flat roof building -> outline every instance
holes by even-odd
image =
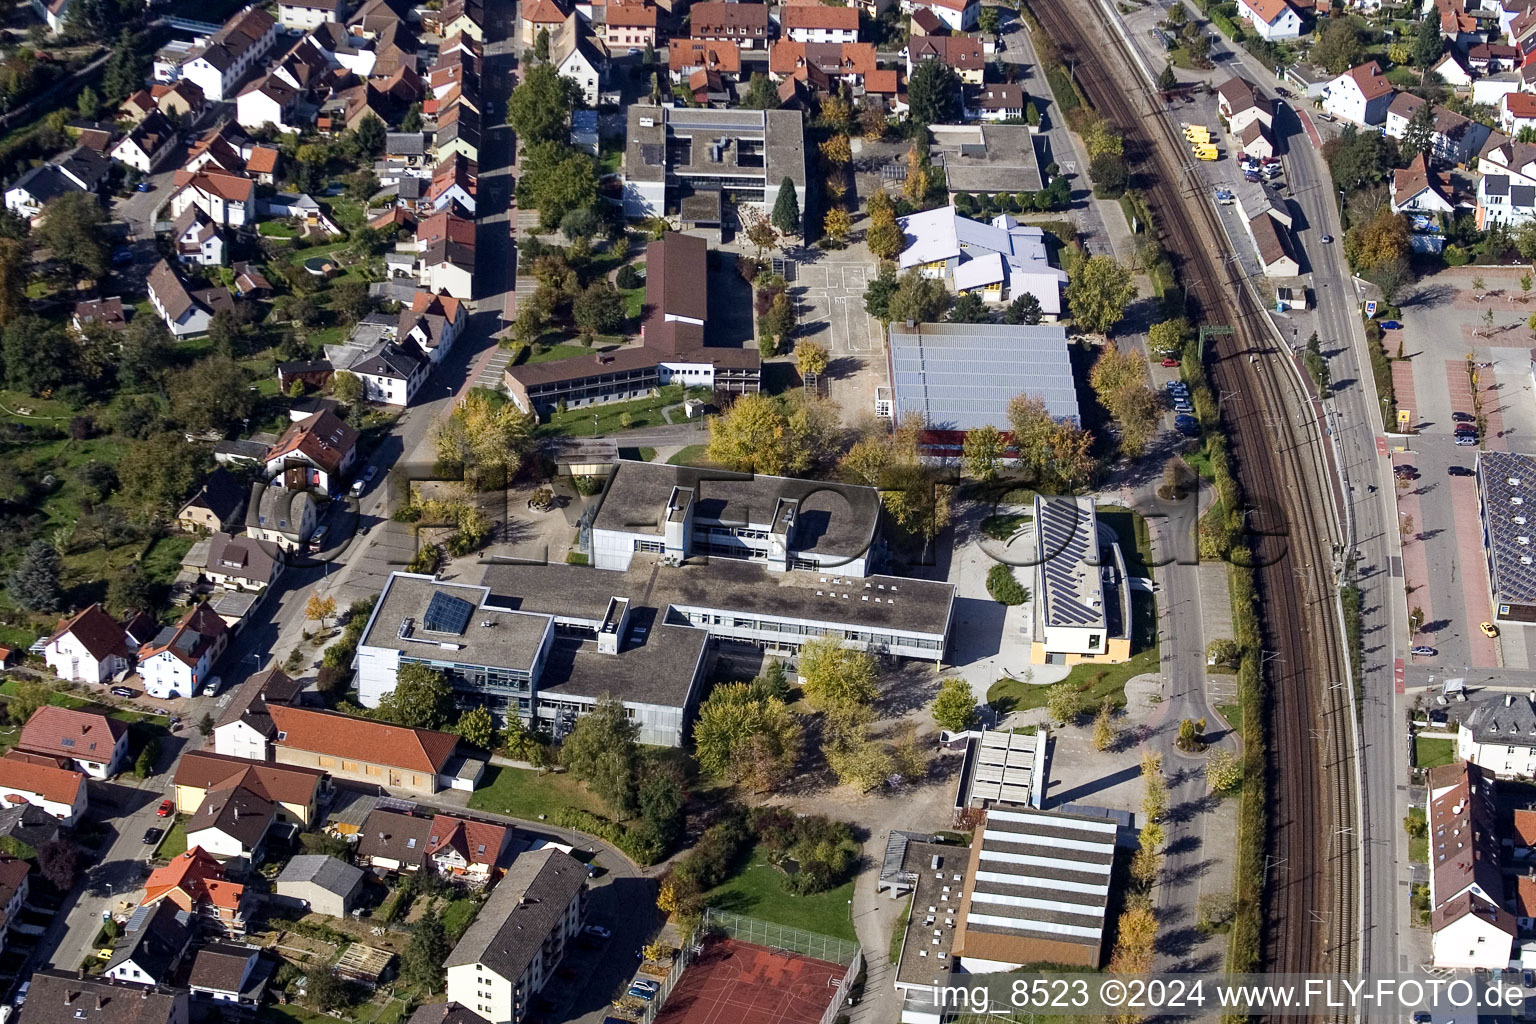
[[[1027,125],[974,125],[934,125],[929,128],[934,144],[940,154],[946,177],[946,183],[951,195],[962,192],[974,194],[1036,192],[1046,187],[1034,141],[1034,136]]]
[[[1478,453],[1477,472],[1482,538],[1490,585],[1492,614],[1494,621],[1525,623],[1536,621],[1536,537],[1536,457],[1519,453],[1486,451]]]
[[[1089,497],[1048,497],[1037,495],[1034,508],[1034,633],[1031,659],[1034,664],[1074,664],[1084,660],[1123,661],[1130,656],[1130,595],[1124,560],[1112,531],[1099,524],[1094,500]]]
[[[970,736],[962,766],[956,802],[957,814],[968,808],[984,808],[1000,803],[1039,807],[1043,802],[1047,772],[1047,731],[1042,727],[1033,734],[991,730]]]

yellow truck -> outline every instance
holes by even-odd
[[[1202,126],[1186,126],[1184,130],[1184,136],[1188,142],[1202,144],[1209,143],[1210,139],[1210,133],[1208,129]]]
[[[1217,148],[1214,144],[1198,144],[1192,147],[1194,156],[1198,159],[1204,161],[1214,161],[1219,159],[1219,154]]]

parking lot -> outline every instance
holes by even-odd
[[[868,282],[876,273],[875,264],[862,243],[839,252],[824,253],[815,263],[796,262],[790,287],[798,305],[799,323],[797,338],[808,338],[828,347],[831,357],[827,375],[831,395],[843,409],[847,421],[861,413],[873,413],[876,385],[884,381],[883,344],[879,323],[865,312],[864,293]]]
[[[1436,654],[1413,656],[1414,667],[1448,674],[1470,668],[1536,668],[1536,639],[1527,627],[1503,625],[1497,639],[1484,636],[1478,624],[1493,618],[1479,524],[1475,467],[1478,450],[1536,452],[1536,401],[1532,398],[1531,333],[1525,324],[1536,302],[1520,302],[1519,269],[1446,271],[1417,283],[1402,300],[1402,329],[1386,332],[1385,348],[1394,358],[1394,384],[1399,410],[1405,410],[1415,433],[1393,441],[1405,450],[1392,452],[1400,475],[1396,489],[1399,528],[1403,537],[1404,576],[1411,589],[1407,607],[1421,611],[1424,624],[1414,643],[1434,647]],[[1456,426],[1469,424],[1480,414],[1484,429],[1478,446],[1455,444]],[[1486,287],[1481,293],[1472,289],[1473,276],[1482,276]]]

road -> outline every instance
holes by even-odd
[[[1365,658],[1358,746],[1362,768],[1362,845],[1366,852],[1361,898],[1362,930],[1359,964],[1362,973],[1386,973],[1409,969],[1399,940],[1408,920],[1407,887],[1398,883],[1408,877],[1407,840],[1398,823],[1407,812],[1406,793],[1396,785],[1408,772],[1406,744],[1395,708],[1393,660],[1406,654],[1406,613],[1401,572],[1401,554],[1389,473],[1377,448],[1379,408],[1358,309],[1359,299],[1339,245],[1322,243],[1323,233],[1342,238],[1336,194],[1318,148],[1304,136],[1304,126],[1290,104],[1279,102],[1275,126],[1276,143],[1289,175],[1292,202],[1300,211],[1294,236],[1310,270],[1317,309],[1318,328],[1333,380],[1339,383],[1333,402],[1348,519],[1352,521],[1359,583],[1364,593]],[[1239,47],[1230,46],[1243,75],[1273,95],[1280,84],[1272,73]]]

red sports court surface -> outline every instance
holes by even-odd
[[[837,964],[727,938],[712,941],[682,974],[654,1024],[819,1024],[847,969]]]

